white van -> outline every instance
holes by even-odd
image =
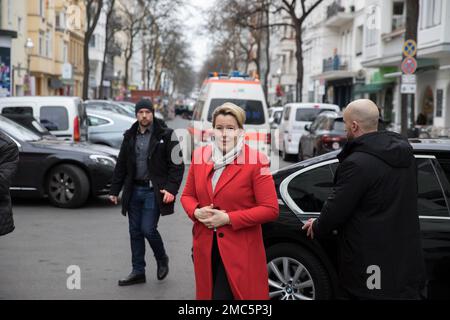
[[[226,102],[234,103],[244,109],[246,113],[246,120],[244,127],[246,134],[246,143],[251,147],[260,151],[270,158],[271,142],[271,137],[267,107],[263,90],[260,81],[238,73],[233,73],[226,75],[214,73],[207,79],[203,83],[199,97],[194,106],[192,119],[188,128],[191,139],[191,144],[189,152],[189,159],[193,149],[211,142],[212,132],[212,115],[215,109]]]
[[[279,126],[279,147],[284,161],[291,157],[298,155],[299,151],[300,138],[306,133],[305,126],[310,125],[317,115],[324,111],[332,111],[339,112],[340,110],[339,105],[318,103],[289,103],[284,106],[284,108],[281,122]]]
[[[36,119],[53,134],[62,140],[81,141],[88,141],[88,131],[87,116],[84,104],[80,98],[76,97],[50,96],[52,97],[28,96],[16,97],[0,98],[0,114],[24,114],[31,115]]]

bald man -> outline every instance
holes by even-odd
[[[349,299],[420,299],[425,285],[425,271],[420,239],[420,231],[417,210],[417,180],[416,165],[412,148],[406,139],[397,133],[385,131],[378,132],[379,110],[371,100],[356,100],[348,105],[344,112],[344,120],[348,141],[338,157],[340,163],[336,171],[333,191],[324,206],[318,219],[310,219],[303,227],[309,237],[322,239],[332,237],[333,231],[337,231],[338,251],[338,270],[341,287],[340,298]]]

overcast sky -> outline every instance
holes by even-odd
[[[210,43],[206,33],[202,32],[207,18],[204,11],[208,9],[216,2],[212,0],[186,0],[187,5],[186,8],[182,8],[181,12],[180,12],[182,20],[186,26],[185,32],[187,39],[191,42],[191,46],[193,54],[193,60],[196,71],[200,69],[209,51],[209,45]]]

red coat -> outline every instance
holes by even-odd
[[[231,224],[217,228],[217,240],[220,253],[233,294],[236,299],[255,300],[268,299],[268,277],[265,251],[262,236],[261,224],[277,219],[279,211],[277,197],[273,178],[269,171],[266,157],[245,145],[245,151],[234,163],[227,166],[224,170],[213,193],[211,180],[214,166],[210,160],[211,146],[199,148],[194,151],[192,163],[190,167],[186,184],[181,197],[182,204],[190,219],[194,220],[193,233],[193,251],[197,299],[212,299],[212,283],[211,254],[214,230],[209,229],[196,219],[193,214],[196,208],[200,208],[212,204],[229,214]],[[257,159],[256,164],[249,164],[249,160]],[[203,161],[198,159],[208,159]]]

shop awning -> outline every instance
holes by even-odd
[[[387,87],[393,85],[390,83],[374,83],[372,84],[356,85],[354,86],[354,90],[353,92],[355,95],[360,94],[372,93],[376,93],[381,91]]]

